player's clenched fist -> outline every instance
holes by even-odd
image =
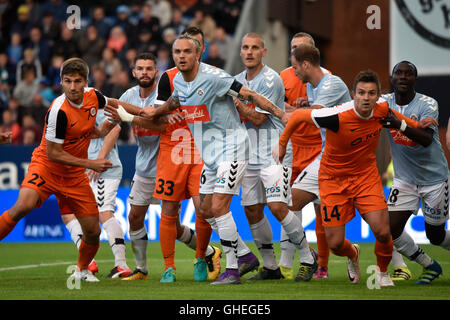
[[[97,172],[103,172],[107,170],[108,169],[113,167],[112,163],[108,160],[104,159],[94,159],[96,160],[91,160],[91,164],[89,168]]]

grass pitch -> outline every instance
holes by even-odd
[[[361,257],[360,262],[362,275],[359,284],[350,284],[346,272],[346,259],[330,254],[329,271],[330,279],[313,279],[305,284],[286,280],[278,280],[251,282],[245,282],[245,278],[252,276],[254,272],[244,276],[243,285],[213,286],[208,282],[199,283],[194,281],[192,276],[194,257],[194,252],[183,244],[177,243],[175,260],[177,268],[176,275],[177,279],[175,283],[164,284],[159,282],[164,268],[159,242],[149,242],[148,253],[149,279],[145,281],[126,281],[105,278],[115,263],[108,243],[102,242],[96,258],[100,271],[98,275],[100,283],[82,283],[80,289],[69,289],[67,285],[68,267],[76,264],[77,252],[73,243],[0,243],[0,300],[18,299],[26,300],[241,300],[445,300],[450,298],[450,281],[446,274],[450,268],[450,256],[448,252],[439,247],[428,245],[421,246],[430,256],[435,258],[443,267],[444,275],[437,279],[430,286],[418,286],[414,284],[422,269],[418,264],[406,261],[413,274],[413,280],[397,282],[395,287],[376,289],[367,288],[372,274],[366,271],[369,266],[375,264],[374,243],[361,243]],[[127,261],[131,269],[135,266],[130,244],[127,242]],[[293,270],[298,271],[298,255],[296,255]],[[279,244],[275,243],[276,257],[280,256]],[[249,243],[250,248],[259,256],[253,243]],[[222,271],[225,266],[224,254],[222,260]]]

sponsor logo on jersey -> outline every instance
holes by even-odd
[[[187,123],[203,122],[207,122],[211,121],[211,119],[206,105],[204,104],[202,105],[182,106],[182,113]]]
[[[398,129],[394,129],[392,128],[390,129],[389,130],[391,135],[395,143],[407,146],[417,146],[419,145],[410,139],[400,131]]]

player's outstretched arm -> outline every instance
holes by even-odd
[[[8,144],[12,142],[12,132],[2,132],[4,133],[0,133],[0,144]]]
[[[57,143],[47,140],[47,155],[49,160],[58,163],[71,166],[80,167],[91,169],[98,172],[103,172],[108,169],[113,167],[112,163],[108,160],[103,159],[99,159],[93,160],[75,157],[64,150],[62,144]]]
[[[138,115],[144,118],[152,119],[159,116],[170,113],[170,112],[179,108],[180,107],[180,103],[176,100],[171,97],[169,97],[169,99],[160,106],[156,108],[155,108],[151,106],[141,109]]]
[[[419,144],[425,147],[429,146],[432,142],[433,136],[433,129],[422,129],[418,122],[409,118],[398,112],[394,110],[390,109],[389,115],[380,121],[383,126],[387,128],[392,128],[399,129],[406,136],[410,139]],[[434,122],[427,120],[428,125],[430,125]]]
[[[279,144],[283,146],[287,146],[289,139],[300,123],[305,122],[312,124],[314,124],[313,119],[312,121],[311,115],[312,109],[299,109],[292,113],[290,117],[288,122],[279,139]]]
[[[139,112],[143,109],[141,108],[136,106],[120,100],[112,98],[108,98],[108,105],[112,107],[117,109],[119,105],[123,105],[121,106],[129,113],[133,115],[139,115]]]
[[[255,110],[255,109],[250,107],[239,99],[237,98],[233,98],[234,103],[236,108],[240,114],[242,116],[252,123],[254,125],[258,127],[262,125],[266,120],[268,116],[264,114]]]
[[[117,125],[116,122],[114,122],[110,120],[106,119],[102,124],[101,122],[100,126],[95,126],[94,129],[93,133],[91,135],[91,139],[99,138],[103,138],[104,137]]]
[[[446,146],[449,151],[450,151],[450,116],[449,118],[446,134]]]
[[[285,126],[288,121],[288,117],[283,110],[282,110],[275,105],[269,100],[263,96],[248,88],[244,86],[242,86],[237,96],[241,99],[249,101],[251,103],[253,103],[260,108],[264,110],[269,112],[281,120]]]

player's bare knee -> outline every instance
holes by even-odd
[[[375,233],[374,234],[376,239],[381,243],[387,243],[389,242],[391,238],[391,234],[389,228],[385,228],[385,229],[379,231]]]

